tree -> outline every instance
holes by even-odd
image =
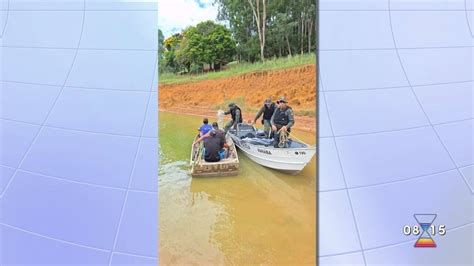
[[[183,37],[180,33],[177,33],[168,38],[164,41],[164,49],[165,47],[163,54],[164,66],[170,70],[174,73],[175,73],[181,70],[181,65],[177,62],[176,57],[176,52],[179,48],[181,41]]]
[[[315,51],[312,48],[311,42],[312,38],[312,33],[315,32],[316,16],[316,7],[313,2],[312,2],[308,8],[309,17],[307,19],[308,27],[308,53]]]
[[[164,53],[165,49],[164,44],[164,36],[161,30],[159,28],[158,33],[158,52],[159,70],[161,74],[164,70],[166,61],[164,59]]]
[[[214,23],[208,34],[204,39],[207,46],[206,53],[205,53],[210,63],[211,69],[219,70],[222,65],[227,63],[231,61],[236,51],[236,45],[231,35],[231,33],[225,26]]]
[[[163,56],[164,48],[164,36],[160,28],[158,31],[158,53],[159,57]]]
[[[205,21],[194,26],[190,26],[183,30],[180,34],[176,34],[165,40],[164,44],[166,49],[164,59],[167,63],[167,66],[171,68],[175,73],[183,69],[189,72],[196,70],[202,69],[206,63],[213,69],[219,70],[221,65],[225,64],[231,60],[235,54],[236,49],[236,45],[229,30],[224,26],[211,21]]]
[[[205,62],[205,57],[204,52],[205,54],[204,48],[205,49],[203,42],[203,36],[197,31],[196,27],[192,26],[185,29],[182,34],[183,38],[181,41],[180,46],[176,53],[176,56],[179,63],[185,66],[188,72],[189,72],[192,64],[202,66]]]
[[[253,62],[259,58],[259,52],[260,50],[256,27],[256,22],[253,16],[251,7],[246,0],[216,0],[218,7],[218,19],[222,21],[228,21],[233,37],[236,43],[236,51],[238,60],[241,60]]]
[[[200,56],[200,60],[204,63],[208,63],[211,70],[215,60],[216,60],[217,56],[214,50],[215,43],[211,40],[210,34],[211,36],[218,25],[212,21],[208,20],[197,24],[196,26],[196,30],[199,35],[199,42],[202,47],[201,55]]]
[[[267,23],[266,18],[267,17],[266,2],[268,0],[248,0],[249,5],[250,4],[254,18],[256,22],[257,30],[259,39],[260,47],[260,53],[261,61],[264,61],[265,36],[266,24]],[[260,6],[260,2],[262,3],[262,7],[261,9]],[[262,12],[261,11],[262,8]]]
[[[231,32],[236,42],[236,52],[239,60],[253,61],[258,58],[262,60],[267,57],[277,57],[299,53],[314,52],[314,45],[312,41],[315,30],[316,12],[314,0],[230,0],[214,0],[218,7],[218,19],[229,22]]]
[[[278,29],[276,31],[282,42],[284,47],[286,46],[287,51],[289,56],[293,55],[292,54],[292,48],[290,44],[290,35],[292,31],[292,30],[297,24],[297,22],[293,21],[289,15],[285,13],[278,13],[275,17],[275,18],[274,28]]]

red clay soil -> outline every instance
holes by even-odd
[[[218,109],[231,101],[235,101],[242,108],[244,120],[253,119],[256,111],[261,107],[265,98],[270,97],[276,99],[281,96],[285,96],[296,114],[295,128],[306,131],[315,132],[316,120],[315,115],[316,82],[315,65],[307,65],[300,67],[275,71],[255,72],[232,77],[179,84],[159,84],[159,110],[163,111],[211,117],[215,117]]]

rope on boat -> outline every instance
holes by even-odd
[[[279,131],[278,129],[279,139],[278,147],[283,148],[285,145],[288,139],[288,135],[285,133],[289,133],[285,130],[285,131],[281,128]]]

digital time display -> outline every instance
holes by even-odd
[[[413,247],[417,248],[435,248],[438,246],[435,242],[432,237],[436,235],[442,236],[446,235],[446,228],[445,224],[435,225],[434,222],[437,216],[436,214],[414,214],[414,217],[418,224],[419,225],[403,225],[403,235],[408,236],[415,235],[413,236],[419,236]]]

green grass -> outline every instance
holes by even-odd
[[[159,81],[160,84],[168,84],[185,83],[203,80],[216,79],[258,71],[263,71],[284,69],[310,64],[315,64],[315,53],[310,53],[312,54],[297,55],[290,57],[268,59],[264,62],[250,63],[244,63],[232,62],[227,65],[226,69],[216,72],[210,72],[202,74],[190,75],[176,75],[172,73],[164,73],[160,74]]]

